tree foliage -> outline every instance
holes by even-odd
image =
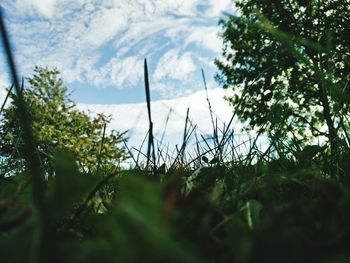
[[[239,117],[250,124],[250,128],[257,128],[275,135],[293,136],[299,141],[307,141],[307,135],[313,137],[326,136],[332,145],[346,130],[346,125],[349,114],[349,107],[350,87],[348,83],[350,76],[350,5],[349,1],[339,0],[268,0],[237,0],[236,4],[238,16],[230,16],[226,19],[221,21],[223,31],[221,35],[224,45],[222,58],[215,61],[219,71],[217,78],[224,88],[234,88],[235,96],[227,98],[235,108]]]
[[[67,90],[59,76],[58,70],[38,67],[34,69],[34,75],[28,79],[29,87],[23,90],[24,97],[29,109],[29,113],[31,118],[33,134],[37,143],[41,161],[44,166],[47,173],[49,174],[53,171],[51,158],[55,151],[59,149],[63,149],[74,155],[81,168],[85,170],[96,170],[98,166],[112,166],[117,164],[126,157],[125,150],[119,146],[123,138],[124,133],[113,131],[107,134],[104,129],[109,122],[110,118],[102,114],[92,118],[84,112],[78,110],[75,103],[70,99]],[[1,156],[5,157],[8,161],[8,165],[18,167],[18,162],[22,162],[23,158],[23,143],[20,129],[18,123],[16,102],[16,95],[12,94],[12,98],[11,105],[4,110],[0,130],[1,141],[0,142],[0,150]]]

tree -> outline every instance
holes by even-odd
[[[254,128],[285,139],[293,137],[303,146],[312,138],[326,136],[331,146],[331,151],[336,152],[337,148],[337,142],[342,134],[346,134],[347,119],[349,115],[350,89],[348,82],[350,78],[350,27],[350,4],[348,0],[239,0],[235,2],[240,17],[231,16],[220,22],[223,29],[221,36],[224,44],[223,53],[223,58],[215,60],[219,71],[216,77],[220,84],[225,88],[234,88],[235,96],[228,98],[241,120],[249,122],[249,128]]]
[[[27,104],[32,124],[32,129],[35,140],[37,143],[40,159],[45,170],[48,175],[52,174],[54,170],[52,166],[52,156],[56,150],[65,150],[74,155],[82,170],[89,171],[95,170],[99,167],[110,168],[114,166],[127,157],[124,149],[118,145],[123,141],[124,133],[113,131],[110,133],[105,133],[105,129],[111,118],[101,114],[94,118],[77,109],[76,105],[69,97],[67,90],[59,76],[58,70],[39,67],[35,67],[34,75],[28,79],[29,87],[23,90],[24,97]],[[12,94],[12,98],[11,105],[4,110],[0,127],[0,155],[7,160],[7,165],[24,170],[23,153],[23,143],[20,129],[18,123],[16,100],[16,95]]]

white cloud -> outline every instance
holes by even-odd
[[[209,5],[210,7],[207,12],[207,15],[215,17],[221,16],[223,12],[232,12],[233,10],[233,6],[234,4],[232,0],[219,0],[221,1],[213,0],[209,0]]]
[[[90,48],[94,47],[98,48],[105,43],[109,41],[118,34],[120,30],[128,27],[127,23],[128,21],[123,9],[113,8],[109,8],[107,9],[103,9],[95,12],[90,21],[88,21],[88,25],[86,30],[84,30],[84,34],[81,42],[88,43]]]
[[[118,86],[126,85],[131,86],[136,85],[143,77],[143,62],[140,58],[136,57],[128,57],[123,59],[116,57],[118,58],[112,58],[105,67],[101,68],[98,73],[92,76],[92,80],[90,75],[88,77],[96,86],[103,85],[107,85],[109,80],[110,82]]]
[[[195,43],[200,46],[208,50],[210,50],[218,54],[221,50],[221,41],[218,37],[218,28],[216,27],[198,27],[194,30],[192,31],[184,41],[185,45],[188,45],[192,43]]]
[[[54,13],[57,0],[43,0],[45,1],[39,0],[17,0],[17,5],[22,6],[29,8],[31,8],[38,12],[40,14],[48,18],[50,18],[52,17]]]
[[[178,50],[170,50],[158,61],[157,67],[153,75],[154,81],[160,81],[166,78],[171,78],[177,80],[184,80],[192,73],[197,69],[192,59],[191,53],[180,54]]]
[[[165,126],[165,122],[171,108],[172,111],[165,135],[166,135],[164,143],[169,143],[173,146],[180,143],[182,139],[187,107],[190,107],[190,120],[198,127],[197,131],[201,134],[211,133],[212,129],[212,125],[205,93],[204,91],[199,91],[188,96],[170,100],[163,100],[152,102],[151,106],[154,125],[155,137],[159,140],[163,132]],[[106,105],[78,104],[79,109],[86,111],[90,110],[93,114],[100,113],[104,113],[112,116],[112,121],[109,126],[109,130],[117,130],[119,131],[130,130],[131,135],[130,144],[138,148],[147,132],[148,128],[148,120],[146,103],[138,103],[136,104]],[[214,114],[214,118],[218,117],[219,124],[224,122],[227,124],[232,115],[232,108],[223,98],[227,91],[220,89],[213,89],[208,91],[209,97]],[[236,120],[232,128],[238,132],[243,126]]]

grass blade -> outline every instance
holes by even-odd
[[[150,89],[148,71],[147,61],[145,58],[144,65],[144,70],[145,86],[146,98],[148,114],[149,122],[149,137],[147,153],[147,163],[146,168],[148,169],[149,164],[151,157],[151,153],[152,151],[153,166],[155,166],[155,159],[156,161],[155,154],[154,143],[153,128],[153,124],[151,114],[151,108]]]
[[[24,145],[23,150],[24,154],[24,158],[27,164],[28,171],[31,177],[32,185],[32,194],[34,206],[34,210],[36,217],[36,230],[33,237],[31,261],[35,262],[47,262],[52,249],[51,243],[49,236],[49,225],[46,219],[45,214],[44,198],[45,190],[45,179],[41,168],[38,154],[36,149],[35,142],[31,127],[31,121],[29,117],[29,113],[24,98],[23,93],[18,81],[17,72],[13,55],[3,16],[3,11],[0,6],[0,25],[1,37],[4,48],[5,55],[17,96],[15,101],[19,115],[19,120],[23,133],[23,139]]]
[[[23,93],[20,87],[17,75],[17,73],[9,39],[5,26],[3,18],[3,11],[0,7],[0,21],[1,35],[7,61],[10,71],[13,83],[16,93],[17,97],[16,102],[18,108],[21,127],[23,129],[24,149],[25,158],[28,164],[29,172],[32,176],[33,190],[33,195],[34,201],[38,207],[42,207],[43,196],[44,192],[44,177],[40,168],[40,162],[37,153],[35,145],[34,137],[32,133],[31,127],[31,123],[25,101],[24,100]]]
[[[13,83],[8,91],[4,101],[2,105],[0,110],[0,114],[1,114],[4,108],[11,93],[14,86]]]

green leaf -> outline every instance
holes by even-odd
[[[241,211],[244,211],[247,222],[248,225],[250,229],[255,229],[260,223],[260,214],[263,208],[263,205],[259,202],[255,200],[249,200],[251,201],[247,201],[243,207],[242,206]]]

